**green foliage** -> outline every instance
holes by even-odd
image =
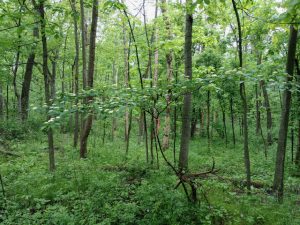
[[[22,125],[20,121],[13,119],[11,120],[5,121],[1,120],[0,123],[0,133],[1,139],[2,141],[7,140],[20,139],[24,139],[26,134],[30,128],[24,125]]]
[[[299,224],[299,208],[295,207],[298,198],[295,191],[299,190],[299,178],[288,178],[287,183],[287,200],[283,205],[279,205],[274,197],[257,189],[253,189],[253,195],[247,196],[243,186],[237,186],[213,178],[199,181],[199,192],[200,204],[193,205],[187,201],[182,188],[174,189],[176,178],[160,158],[160,169],[150,166],[146,166],[142,160],[144,151],[143,146],[132,143],[129,155],[125,158],[124,145],[121,135],[117,136],[116,142],[108,142],[103,145],[100,139],[104,132],[98,121],[92,133],[89,155],[89,159],[79,160],[77,151],[69,146],[73,138],[68,134],[59,134],[56,138],[58,148],[56,152],[57,170],[54,174],[48,172],[47,152],[44,148],[46,139],[41,143],[42,134],[36,134],[40,137],[36,139],[28,137],[16,147],[18,152],[22,151],[26,157],[11,158],[1,162],[0,169],[6,192],[6,198],[0,198],[0,224],[168,224],[273,224]],[[243,180],[243,159],[241,154],[242,142],[234,150],[230,144],[229,149],[224,149],[223,142],[215,139],[210,150],[206,147],[198,148],[204,139],[191,141],[190,171],[203,171],[210,167],[211,157],[214,156],[220,176],[239,180]],[[263,151],[253,145],[253,173],[253,180],[266,181],[269,185],[271,182],[274,159],[272,155],[267,160],[263,156]],[[251,138],[251,143],[255,143],[255,133]],[[172,153],[168,150],[167,157],[172,158]],[[269,151],[275,151],[273,146]],[[289,166],[287,172],[291,171]]]

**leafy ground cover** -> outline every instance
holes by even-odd
[[[26,139],[8,141],[10,148],[17,155],[2,157],[0,168],[5,190],[5,198],[0,197],[0,218],[1,224],[245,224],[296,225],[300,224],[300,199],[299,195],[300,185],[299,178],[293,177],[293,168],[287,164],[286,194],[284,204],[278,204],[275,197],[269,194],[268,189],[271,185],[273,176],[275,146],[268,149],[268,158],[264,158],[264,150],[252,145],[251,150],[252,170],[253,180],[259,188],[253,187],[251,195],[247,195],[243,185],[244,173],[242,147],[240,142],[235,148],[230,145],[224,149],[224,142],[216,139],[212,141],[212,146],[208,148],[206,139],[197,137],[191,142],[190,163],[190,171],[207,171],[211,166],[213,157],[218,171],[217,176],[211,176],[206,179],[197,181],[200,201],[196,204],[189,203],[182,189],[174,189],[177,181],[176,177],[159,156],[159,170],[156,165],[146,165],[144,157],[144,146],[132,143],[130,147],[129,155],[125,157],[124,143],[121,137],[103,144],[99,137],[100,129],[93,131],[90,143],[89,157],[85,159],[79,159],[77,150],[71,147],[72,138],[69,134],[57,135],[56,152],[57,170],[53,173],[48,172],[48,154],[46,148],[46,136],[41,132],[29,132]],[[167,156],[172,162],[172,152],[168,149]]]

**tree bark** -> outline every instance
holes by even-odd
[[[26,66],[23,83],[22,83],[21,102],[21,117],[22,121],[23,121],[27,120],[28,116],[29,98],[30,88],[32,77],[34,62],[35,58],[35,54],[33,51],[29,56],[27,60]]]
[[[191,138],[194,138],[196,130],[197,120],[196,108],[194,106],[192,112],[191,127]]]
[[[92,17],[91,27],[90,38],[89,59],[88,72],[87,81],[86,86],[87,84],[87,88],[92,89],[93,87],[94,74],[95,62],[96,37],[97,28],[98,12],[98,4],[99,4],[98,0],[93,0]],[[81,132],[80,147],[80,157],[82,158],[86,158],[87,156],[87,145],[88,137],[90,133],[92,126],[93,115],[92,112],[89,112],[88,117],[84,120],[83,124],[83,128]],[[85,103],[90,104],[94,97],[90,96],[86,98],[87,102]]]
[[[180,170],[188,169],[188,155],[189,151],[190,131],[191,127],[190,126],[190,119],[191,121],[190,115],[192,99],[192,95],[191,92],[187,92],[184,96],[184,99],[182,113],[182,122],[181,139],[179,159],[179,166]],[[186,8],[185,31],[185,43],[184,47],[185,65],[185,78],[191,80],[192,78],[192,34],[193,18],[191,10],[192,0],[186,0]]]
[[[137,64],[138,72],[139,76],[140,84],[142,90],[144,89],[143,78],[141,70],[140,61],[137,44],[136,41],[132,26],[127,12],[124,8],[123,10],[125,16],[126,16],[130,30],[131,35],[134,45],[135,49],[135,53]],[[147,125],[147,122],[146,113],[144,109],[141,109],[141,111],[143,111],[144,130],[145,134],[145,145],[146,159],[147,163],[149,161],[148,157],[149,153],[148,144]]]
[[[259,89],[257,84],[255,84],[255,88],[256,104],[256,135],[260,135],[261,127],[261,119],[260,106],[261,108],[260,94]]]
[[[20,54],[20,45],[18,45],[17,48],[17,50],[15,64],[13,67],[12,72],[13,70],[13,81],[14,93],[17,100],[17,110],[20,115],[21,113],[21,99],[20,95],[18,91],[17,84],[17,74],[19,66]],[[17,27],[21,26],[21,18],[20,16],[17,22]],[[20,6],[19,13],[21,14],[24,3],[24,1],[23,0],[23,5]],[[18,39],[20,42],[21,38],[21,34],[18,35]]]
[[[130,50],[131,39],[129,34],[129,40],[127,40],[127,38],[125,25],[123,22],[123,34],[124,54],[124,75],[125,87],[127,88],[131,88],[130,81],[130,68],[129,64]],[[125,113],[125,133],[124,137],[126,145],[126,149],[125,152],[127,156],[129,149],[130,134],[132,119],[132,109],[130,109],[127,107],[126,106]]]
[[[82,53],[82,71],[83,85],[83,89],[85,89],[87,85],[87,67],[86,69],[87,61],[86,48],[87,36],[87,32],[85,24],[85,19],[84,4],[84,0],[80,0],[80,5],[81,23],[81,35],[82,47],[81,45]]]
[[[48,72],[48,50],[46,32],[46,19],[45,15],[44,4],[45,2],[41,0],[38,5],[35,2],[35,0],[33,0],[33,3],[37,9],[39,13],[41,21],[40,20],[41,32],[42,43],[43,55],[43,67],[44,83],[45,99],[47,107],[47,118],[48,122],[51,118],[51,117],[48,113],[50,107],[51,107],[52,103],[50,99],[51,99],[51,94],[50,85],[51,79]],[[48,137],[49,162],[49,167],[50,171],[54,171],[55,169],[54,147],[53,135],[53,131],[51,127],[49,127],[47,131]]]
[[[32,77],[34,63],[35,57],[35,46],[34,46],[31,53],[29,54],[26,65],[24,77],[22,85],[21,98],[21,117],[22,121],[23,121],[27,120],[28,116],[29,98],[30,89]],[[33,36],[36,38],[38,38],[38,29],[36,26],[33,31]]]
[[[283,200],[284,188],[284,167],[286,151],[287,136],[288,130],[288,126],[289,118],[291,103],[291,83],[293,79],[294,67],[295,53],[296,51],[297,37],[298,29],[297,31],[292,24],[290,27],[290,37],[288,45],[287,61],[286,66],[286,71],[287,75],[286,79],[287,85],[283,93],[283,106],[281,114],[280,125],[278,139],[277,151],[276,158],[275,171],[273,185],[273,190],[277,195],[280,202]]]
[[[0,119],[4,118],[3,117],[4,111],[4,101],[3,98],[4,100],[3,95],[3,90],[1,82],[0,85]]]
[[[268,145],[272,145],[273,141],[272,134],[272,113],[270,105],[268,93],[266,88],[266,84],[264,80],[260,80],[260,84],[262,91],[264,99],[264,105],[266,109],[267,119],[267,141]]]
[[[210,131],[210,123],[211,119],[210,112],[210,93],[211,95],[210,91],[207,91],[207,124],[206,128],[207,132],[206,131],[207,135],[207,139],[208,149],[210,149],[211,140]]]
[[[223,130],[223,134],[225,139],[225,145],[227,149],[228,139],[227,132],[226,119],[225,106],[223,104],[222,99],[220,99],[220,105],[222,113]]]
[[[171,111],[170,104],[169,104],[171,100],[170,89],[166,97],[166,102],[168,105],[166,109],[165,121],[164,132],[163,141],[162,145],[163,149],[168,149],[170,144],[171,121]],[[171,26],[168,15],[167,14],[167,4],[166,0],[161,0],[161,10],[165,25],[165,27],[167,35],[167,40],[171,40],[172,39]],[[173,77],[173,68],[172,64],[173,60],[172,51],[168,50],[166,54],[167,72],[167,82],[170,84]]]
[[[298,169],[299,173],[300,171],[300,110],[298,110],[297,115],[297,123],[298,129],[297,127],[298,132],[297,137],[297,146],[295,160],[295,164]],[[297,96],[297,102],[298,108],[300,105],[300,71],[299,62],[297,58],[295,61],[295,62],[297,74],[296,79],[297,77],[297,82],[298,86],[297,91],[298,89]]]
[[[75,92],[76,98],[75,103],[76,107],[75,118],[74,130],[73,145],[76,149],[78,143],[79,133],[79,118],[78,105],[79,101],[78,99],[79,95],[78,91],[79,93],[79,37],[78,33],[77,14],[78,14],[76,8],[76,0],[73,0],[70,2],[73,13],[74,29],[75,52],[75,61],[74,59],[75,67],[75,86]],[[62,84],[63,89],[64,88],[64,84]]]
[[[250,162],[250,158],[248,144],[248,120],[247,116],[248,110],[247,100],[244,79],[242,79],[240,83],[240,95],[242,100],[243,112],[243,126],[244,146],[244,158],[246,174],[247,188],[249,192],[251,188],[251,179]],[[238,28],[238,45],[239,65],[241,69],[243,66],[243,61],[242,40],[242,31],[239,14],[237,8],[235,0],[232,0],[232,2],[237,22]]]
[[[236,143],[235,131],[234,122],[234,118],[233,103],[233,98],[231,95],[230,102],[230,114],[231,122],[232,136],[234,147]]]
[[[51,58],[52,68],[52,73],[50,77],[50,90],[51,100],[53,101],[55,99],[56,95],[56,78],[57,64],[57,60],[59,56],[58,54],[59,54],[58,50],[55,50],[54,53],[52,60]]]

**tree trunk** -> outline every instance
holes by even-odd
[[[127,40],[125,24],[123,22],[123,34],[124,54],[124,76],[125,86],[126,88],[130,88],[131,87],[130,82],[130,70],[129,63],[130,51],[130,47],[131,39],[129,35],[129,40]],[[130,133],[131,129],[132,117],[132,110],[127,107],[126,106],[125,113],[125,135],[124,137],[126,145],[126,149],[125,151],[127,156],[129,149]]]
[[[290,112],[291,100],[291,83],[293,79],[294,65],[295,56],[297,39],[297,35],[298,31],[291,24],[290,29],[290,37],[288,45],[288,50],[286,68],[287,77],[286,78],[287,85],[283,93],[283,106],[281,114],[280,126],[279,130],[276,160],[273,187],[274,192],[278,195],[278,198],[280,202],[283,200],[284,186],[284,165],[285,161],[286,147],[288,128],[289,116]]]
[[[13,72],[13,81],[14,93],[17,100],[17,110],[20,115],[21,113],[21,100],[20,95],[18,91],[17,84],[17,74],[19,66],[20,56],[20,47],[18,44],[17,49],[16,58],[15,63],[12,70]],[[17,22],[17,25],[18,27],[21,26],[21,18],[20,16]],[[18,41],[21,41],[21,34],[19,34],[18,37]],[[22,7],[24,6],[20,6],[19,13],[23,12],[22,11]],[[23,3],[24,5],[24,2]]]
[[[240,83],[240,95],[242,100],[243,112],[243,125],[244,145],[244,158],[246,174],[247,188],[249,192],[251,188],[251,179],[250,162],[250,158],[248,144],[248,120],[247,116],[248,110],[247,100],[244,79],[242,79]],[[235,0],[232,0],[232,2],[237,22],[238,28],[238,41],[239,65],[241,69],[243,66],[243,62],[242,41],[242,32],[240,20]]]
[[[260,96],[259,89],[257,84],[255,84],[255,88],[256,104],[256,135],[260,135],[261,127],[261,116],[260,109],[261,105]]]
[[[168,149],[170,144],[171,121],[171,111],[170,104],[171,98],[170,91],[171,93],[170,89],[168,92],[169,92],[166,97],[166,102],[168,105],[166,109],[165,123],[163,141],[162,145],[163,149]],[[167,40],[171,40],[172,39],[171,26],[168,15],[167,14],[167,4],[166,0],[161,0],[161,10],[165,25],[165,27],[167,35]],[[173,59],[172,52],[170,49],[166,54],[167,72],[167,82],[170,84],[173,77],[173,68],[172,63]]]
[[[27,60],[26,66],[23,83],[22,85],[21,100],[21,117],[22,121],[23,121],[27,120],[28,116],[29,99],[30,87],[32,78],[33,66],[34,66],[35,54],[33,51],[29,56]]]
[[[300,171],[300,110],[298,110],[297,115],[297,123],[298,129],[297,127],[298,132],[297,137],[297,146],[295,160],[295,164],[298,169],[299,173]],[[297,77],[297,82],[298,86],[297,91],[298,89],[297,96],[297,102],[298,108],[300,105],[300,71],[299,62],[297,58],[295,61],[295,62],[297,74],[296,79]]]
[[[67,29],[64,42],[63,55],[62,69],[61,76],[61,91],[64,96],[65,93],[65,71],[66,59],[67,41],[68,35],[68,31]],[[74,3],[70,2],[72,10],[73,14],[74,13],[73,17],[74,23],[74,37],[76,40],[75,27],[75,22],[77,28],[77,21],[76,17],[75,17],[77,12],[75,11],[74,10],[72,4]],[[75,58],[74,63],[76,67],[76,56],[75,54]],[[76,42],[75,44],[75,52],[76,50]],[[76,32],[78,33],[78,29]],[[76,18],[76,22],[75,20]],[[77,38],[78,40],[78,37]]]
[[[55,99],[56,95],[56,78],[57,64],[57,60],[59,56],[58,54],[58,50],[57,49],[54,53],[53,59],[51,60],[52,66],[52,73],[50,77],[50,87],[51,91],[50,91],[52,102]]]
[[[204,116],[204,112],[200,109],[202,108],[199,108],[200,120],[200,136],[204,137],[205,135],[205,125],[204,118],[205,120]]]
[[[233,103],[233,98],[231,95],[230,102],[230,112],[231,122],[232,136],[234,147],[236,143],[235,131],[234,122],[234,118]]]
[[[95,62],[96,37],[97,28],[98,12],[98,0],[93,0],[92,17],[91,30],[90,35],[90,39],[89,60],[88,71],[87,84],[87,88],[92,89],[93,87],[94,72]],[[80,157],[82,158],[86,158],[87,156],[87,145],[88,137],[90,133],[92,127],[92,123],[93,115],[90,111],[88,117],[84,120],[83,124],[83,128],[81,132],[80,145]],[[94,97],[90,96],[86,98],[87,102],[85,103],[90,104]]]
[[[144,126],[144,122],[143,115],[144,117],[143,110],[141,110],[140,113],[138,121],[139,130],[138,137],[138,144],[142,144],[140,143],[143,141],[144,133],[144,129],[145,131]]]
[[[75,92],[76,98],[75,103],[76,107],[75,118],[74,130],[73,145],[76,149],[78,143],[79,133],[79,116],[78,107],[79,99],[78,101],[79,83],[79,37],[78,33],[77,14],[78,14],[76,8],[76,0],[73,0],[70,2],[73,14],[74,27],[74,31],[75,51],[75,61],[74,59],[75,67]],[[64,83],[62,83],[62,86],[63,90],[61,91],[64,91]]]
[[[6,110],[6,120],[10,119],[9,118],[9,86],[7,83],[6,88],[6,100],[5,104]]]
[[[48,122],[51,118],[51,117],[48,112],[52,104],[51,100],[51,94],[50,85],[51,79],[48,72],[48,50],[46,32],[46,22],[44,6],[44,1],[40,1],[38,5],[35,2],[35,0],[33,0],[34,4],[38,11],[40,15],[41,19],[40,23],[41,27],[42,48],[43,50],[43,67],[44,83],[45,95],[45,99],[47,106],[47,118]],[[51,127],[47,130],[48,136],[48,140],[49,160],[49,167],[50,171],[54,171],[55,169],[54,147],[53,135],[53,131]]]
[[[128,24],[130,28],[131,37],[132,37],[135,49],[135,53],[137,64],[138,72],[139,76],[140,84],[142,90],[144,89],[143,78],[141,70],[140,61],[139,56],[138,49],[135,37],[131,23],[127,12],[124,7],[123,11],[125,16],[126,16],[128,23]],[[148,143],[147,126],[147,122],[146,113],[144,109],[141,109],[142,112],[143,110],[143,115],[145,138],[145,142],[146,158],[147,163],[148,161],[148,153],[149,155],[148,147]]]
[[[227,132],[226,119],[225,108],[222,102],[221,101],[220,99],[220,103],[222,114],[223,129],[223,133],[225,140],[225,145],[227,149],[228,139]]]
[[[113,114],[112,123],[111,132],[111,136],[113,142],[115,138],[115,133],[117,129],[117,120],[115,115]],[[112,73],[114,74],[112,74],[114,79],[113,83],[117,89],[118,85],[118,69],[114,68],[116,67],[115,62],[114,60],[112,68]]]
[[[87,63],[87,59],[86,52],[87,32],[85,24],[85,20],[84,5],[84,0],[80,0],[80,5],[81,23],[81,35],[82,47],[81,45],[82,53],[82,67],[83,85],[83,89],[85,89],[87,85],[87,69],[86,67]]]
[[[188,91],[184,96],[183,108],[182,115],[182,124],[181,139],[179,159],[179,169],[183,170],[188,168],[188,155],[189,151],[190,131],[190,115],[192,99],[192,94]],[[184,53],[185,59],[185,78],[191,80],[192,78],[192,34],[193,18],[191,10],[192,0],[186,0],[186,4],[185,37]]]
[[[4,118],[3,117],[4,111],[4,107],[3,92],[2,85],[0,82],[0,119]]]
[[[211,122],[210,113],[210,91],[207,91],[207,124],[206,128],[207,132],[206,131],[207,135],[208,147],[210,149],[211,140],[210,139],[210,120]]]
[[[196,130],[197,120],[196,108],[194,106],[192,112],[191,127],[191,138],[194,138]]]
[[[29,55],[27,60],[25,72],[23,81],[22,85],[21,98],[21,117],[22,121],[23,121],[27,120],[28,116],[29,98],[30,88],[32,77],[34,63],[35,57],[35,47],[34,47]],[[34,28],[33,32],[33,36],[36,38],[38,38],[38,28]]]
[[[266,87],[265,81],[264,80],[260,80],[260,84],[262,91],[264,99],[264,105],[266,109],[267,117],[267,141],[268,145],[272,145],[273,141],[272,134],[272,114],[269,99],[268,93]]]
[[[297,140],[298,140],[296,153],[295,160],[295,164],[298,168],[298,171],[300,171],[300,119],[298,119],[298,129]]]

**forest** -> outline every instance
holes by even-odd
[[[198,225],[300,225],[300,54],[299,40],[300,14],[300,0],[0,0],[0,224],[7,225],[51,224],[56,225],[99,224]]]

